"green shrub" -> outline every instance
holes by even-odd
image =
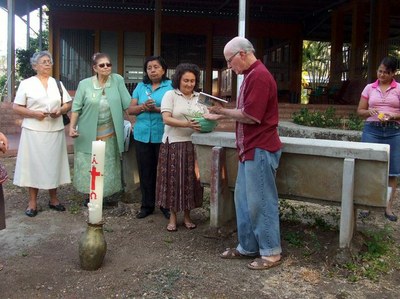
[[[294,123],[307,126],[320,127],[324,128],[328,127],[332,128],[336,128],[340,127],[341,123],[340,118],[336,117],[335,113],[335,109],[333,107],[329,107],[325,112],[314,111],[310,112],[307,108],[303,108],[297,113],[293,113],[293,119]]]
[[[334,107],[328,107],[324,112],[316,111],[311,111],[307,108],[303,108],[298,112],[293,113],[293,122],[300,125],[315,127],[328,128],[346,129],[353,130],[362,130],[363,126],[363,120],[356,115],[350,114],[348,119],[342,120],[340,117],[336,116],[336,111]]]
[[[1,100],[1,96],[7,94],[7,85],[6,87],[7,81],[7,76],[5,73],[4,75],[0,76],[0,102]]]
[[[357,115],[352,113],[352,114],[349,115],[349,119],[347,121],[347,128],[350,130],[359,130],[359,131],[363,130],[364,122],[364,120]]]

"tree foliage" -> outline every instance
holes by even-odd
[[[30,63],[30,59],[32,56],[36,51],[37,50],[33,48],[32,48],[25,49],[17,49],[16,52],[17,65],[16,67],[17,71],[18,79],[25,79],[30,77],[36,74],[34,70],[32,68]]]
[[[39,51],[39,37],[34,38],[30,38],[29,46],[28,49],[16,49],[16,57],[17,63],[16,67],[17,75],[19,80],[28,78],[36,74],[32,68],[30,63],[30,59],[34,53]],[[48,50],[48,31],[42,31],[42,50]]]
[[[309,79],[310,87],[315,90],[318,85],[325,85],[329,82],[330,62],[330,42],[310,41],[304,41],[303,46],[303,71],[306,71]]]

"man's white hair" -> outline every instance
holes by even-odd
[[[255,53],[255,50],[251,42],[247,39],[246,38],[237,36],[229,41],[225,46],[224,49],[224,53],[225,51],[233,53],[240,51],[249,52]]]

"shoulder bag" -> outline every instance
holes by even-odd
[[[60,81],[56,79],[56,83],[58,87],[61,98],[61,108],[63,105],[63,92]],[[63,120],[63,122],[64,126],[68,125],[70,123],[70,119],[68,115],[66,114],[62,114]]]

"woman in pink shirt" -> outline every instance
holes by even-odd
[[[384,214],[387,219],[391,221],[397,221],[397,217],[393,212],[393,202],[396,194],[397,178],[400,174],[400,84],[396,82],[394,78],[397,68],[397,59],[390,57],[385,57],[379,65],[377,72],[377,80],[373,83],[367,85],[362,92],[357,111],[358,115],[366,119],[362,136],[362,142],[390,144],[389,185],[392,189],[392,192]]]

